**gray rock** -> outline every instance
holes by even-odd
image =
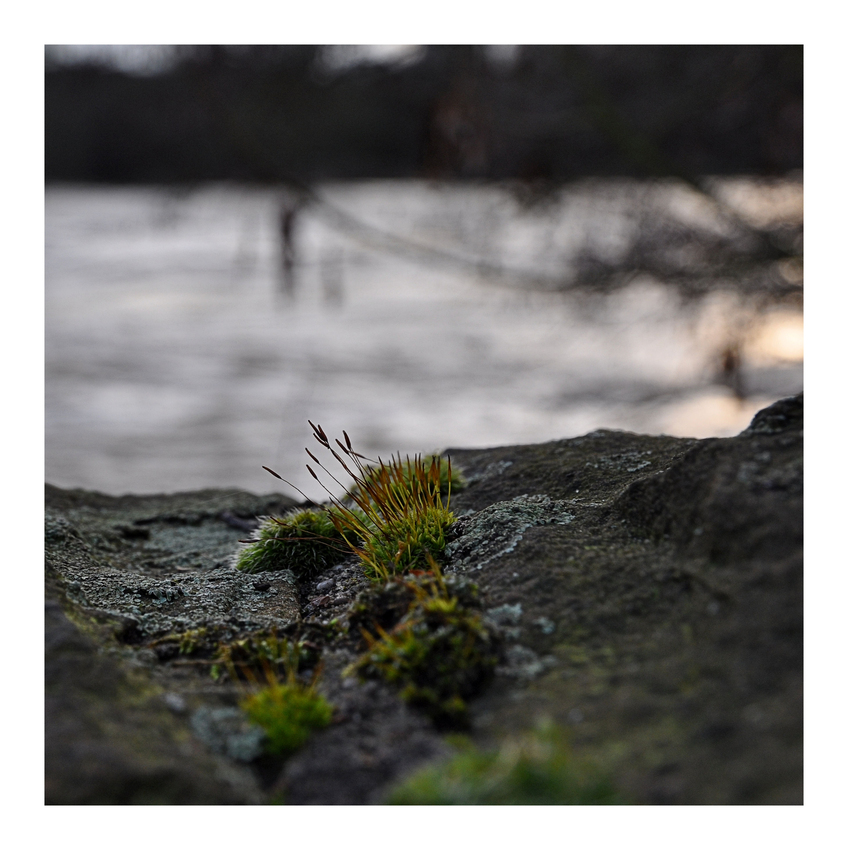
[[[466,471],[469,485],[450,497],[456,516],[444,569],[478,585],[483,614],[505,640],[502,661],[491,684],[470,703],[468,736],[482,747],[507,738],[546,717],[573,730],[577,755],[595,762],[631,802],[694,804],[798,804],[803,802],[803,396],[761,410],[747,429],[734,438],[698,440],[607,431],[536,445],[447,451],[455,466]],[[219,491],[119,498],[47,486],[45,519],[46,607],[46,799],[48,803],[224,803],[359,804],[380,802],[393,782],[447,752],[442,734],[385,683],[357,681],[345,672],[364,647],[359,629],[344,629],[365,580],[350,559],[299,587],[290,571],[247,577],[230,566],[246,522],[291,508],[290,499]],[[211,669],[217,642],[274,634],[306,641],[305,678],[320,672],[317,688],[335,707],[334,721],[285,762],[260,755],[261,735],[236,708],[250,683]]]

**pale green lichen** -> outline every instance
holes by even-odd
[[[569,524],[575,517],[572,504],[556,500],[544,495],[523,495],[504,502],[499,502],[469,516],[458,519],[452,533],[456,539],[445,548],[449,567],[456,570],[481,569],[492,561],[514,550],[529,527],[556,524]]]
[[[194,734],[214,752],[227,756],[237,761],[249,762],[261,755],[265,736],[261,728],[250,723],[239,709],[234,707],[224,707],[214,708],[202,705],[191,717],[190,725]]]

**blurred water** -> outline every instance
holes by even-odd
[[[50,187],[46,195],[46,478],[52,484],[116,493],[185,490],[204,486],[241,487],[262,493],[279,487],[260,467],[268,464],[316,499],[321,495],[304,469],[304,445],[314,446],[307,418],[336,436],[346,429],[358,449],[369,455],[520,443],[575,436],[600,427],[701,437],[737,434],[760,407],[802,388],[802,320],[799,312],[775,309],[756,327],[735,298],[716,292],[694,308],[646,277],[600,303],[528,288],[527,281],[556,280],[586,244],[612,257],[626,248],[634,223],[629,209],[639,184],[591,183],[529,207],[504,188],[382,182],[320,187],[331,207],[305,207],[294,220],[292,292],[285,296],[281,282],[280,191],[219,185],[190,191],[143,188]],[[791,185],[765,195],[738,181],[725,187],[749,216],[800,215],[800,197]],[[741,399],[715,378],[721,348],[742,341],[747,395]],[[677,189],[665,193],[661,203],[712,225],[699,197]],[[382,231],[401,235],[419,247],[407,250],[345,220],[339,209]],[[483,267],[505,270],[499,282],[477,272]]]

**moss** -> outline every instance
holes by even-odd
[[[173,632],[157,638],[146,644],[147,648],[152,649],[160,661],[169,661],[179,655],[194,658],[214,658],[218,651],[221,634],[219,629],[204,626],[202,627],[181,632]]]
[[[443,556],[446,544],[445,531],[454,520],[453,513],[439,505],[428,505],[412,514],[388,521],[363,541],[359,553],[368,576],[377,579],[426,568],[429,556],[439,561]]]
[[[406,615],[417,598],[408,581],[396,578],[385,583],[373,584],[360,593],[352,607],[348,619],[349,627],[352,634],[357,635],[363,632],[376,635],[380,630],[389,632]]]
[[[231,646],[227,667],[232,677],[236,675],[232,658],[233,646],[260,661],[268,685],[242,698],[240,705],[250,720],[265,731],[265,751],[274,756],[287,756],[302,746],[313,732],[328,725],[332,718],[333,708],[315,689],[320,669],[315,672],[308,686],[299,681],[297,674],[299,664],[307,652],[303,642],[272,637],[262,640],[252,637]],[[286,677],[284,683],[278,680],[270,664],[280,661],[284,665]],[[248,678],[256,681],[255,676],[245,667],[241,668]]]
[[[191,630],[180,635],[179,646],[179,653],[182,655],[191,655],[199,651],[206,645],[208,638],[207,630],[204,626],[198,629]]]
[[[343,558],[347,550],[346,541],[333,521],[330,510],[305,509],[293,512],[281,518],[275,517],[265,518],[253,536],[239,552],[236,561],[237,568],[248,573],[289,569],[298,578],[306,578],[315,575]]]
[[[264,729],[266,736],[265,749],[272,755],[288,755],[300,748],[313,732],[328,725],[332,717],[332,706],[311,687],[305,687],[295,681],[283,683],[275,681],[256,693],[244,698],[240,704],[250,720]]]
[[[314,437],[354,482],[345,497],[338,500],[326,486],[331,505],[324,511],[300,511],[281,520],[267,520],[239,557],[238,566],[247,571],[288,568],[298,575],[311,575],[326,567],[341,542],[358,556],[368,576],[384,588],[355,609],[351,623],[365,633],[369,649],[352,667],[363,676],[377,676],[399,687],[405,700],[424,709],[438,725],[461,726],[468,720],[465,700],[476,693],[490,676],[499,659],[498,642],[491,629],[472,608],[477,604],[476,591],[469,582],[449,588],[438,563],[444,557],[447,531],[455,519],[449,508],[450,491],[465,482],[439,455],[373,462],[353,450],[347,434],[333,446],[322,428],[313,424]],[[338,481],[312,452],[306,451],[319,470]],[[322,479],[310,465],[306,468],[319,484]]]
[[[421,577],[418,583],[410,585],[416,597],[401,620],[388,632],[378,627],[378,639],[368,634],[369,648],[349,670],[365,678],[380,678],[398,687],[402,699],[425,711],[441,728],[462,727],[467,724],[466,700],[479,692],[491,676],[500,658],[499,638],[478,613],[463,605],[457,596],[452,595],[439,574]]]
[[[448,463],[443,463],[442,455],[434,454],[422,458],[421,463],[424,473],[429,475],[431,468],[435,465],[438,471],[439,481],[439,495],[444,499],[449,498],[450,494],[463,489],[467,486],[467,482],[462,472]],[[408,488],[416,474],[415,464],[414,460],[407,459],[400,462],[400,468],[403,478],[403,484],[394,485],[396,489]],[[379,465],[375,467],[366,467],[362,477],[366,484],[371,485],[379,475]],[[357,488],[360,492],[366,488]]]
[[[349,630],[354,634],[367,633],[374,635],[382,631],[390,631],[402,620],[421,599],[422,595],[441,593],[457,598],[462,608],[479,610],[481,606],[479,587],[464,576],[459,575],[437,576],[430,572],[420,572],[412,576],[394,577],[385,583],[374,583],[361,592],[352,607],[348,619]]]
[[[440,456],[406,458],[392,457],[388,463],[378,460],[375,465],[352,448],[349,437],[344,431],[345,443],[335,440],[341,454],[333,447],[322,428],[313,424],[314,437],[332,456],[353,483],[344,499],[335,498],[312,467],[307,464],[307,470],[327,490],[331,504],[327,514],[338,534],[360,559],[368,576],[375,580],[388,580],[392,575],[426,567],[428,559],[441,559],[446,545],[446,530],[456,519],[449,509],[450,483],[454,476],[450,460],[444,465]],[[307,453],[321,471],[338,483],[339,479],[327,470],[316,456],[307,449]],[[442,500],[443,482],[446,478],[447,500]]]
[[[319,662],[315,645],[304,641],[289,640],[270,632],[259,632],[238,640],[220,644],[217,663],[229,671],[231,678],[236,678],[240,674],[252,679],[252,673],[260,673],[268,669],[296,669],[300,666],[313,667]]]
[[[387,803],[404,805],[573,805],[620,804],[624,802],[609,780],[587,764],[576,759],[563,732],[552,723],[544,723],[523,737],[508,739],[499,749],[488,751],[480,750],[469,743],[452,739],[460,750],[450,761],[425,768],[407,779],[388,794]]]

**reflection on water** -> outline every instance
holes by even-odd
[[[578,435],[600,427],[701,437],[738,433],[759,408],[802,387],[802,319],[799,311],[774,308],[758,325],[733,296],[716,290],[693,306],[644,275],[599,302],[528,287],[564,275],[586,246],[612,257],[626,249],[632,224],[627,192],[612,184],[591,184],[530,207],[502,188],[432,186],[423,183],[376,183],[322,187],[331,211],[299,206],[286,224],[282,195],[275,191],[219,186],[185,193],[155,189],[49,188],[46,199],[46,478],[53,484],[119,493],[235,486],[261,492],[276,488],[261,466],[270,465],[314,497],[319,496],[303,466],[310,435],[307,418],[338,435],[344,428],[367,455],[530,442]],[[724,187],[741,213],[763,217],[774,206],[740,182]],[[683,217],[709,217],[696,197],[671,192],[663,200]],[[800,216],[800,190],[791,183],[776,195],[787,216]],[[412,249],[406,252],[379,233],[401,234]],[[365,227],[349,227],[348,212]],[[483,270],[503,269],[497,280]]]

